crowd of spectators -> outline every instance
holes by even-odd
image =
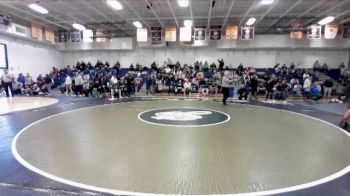
[[[149,66],[143,66],[138,63],[134,66],[132,63],[127,70],[121,68],[119,61],[112,65],[107,62],[98,61],[94,66],[89,62],[78,62],[73,66],[68,66],[60,70],[54,67],[50,73],[43,76],[40,74],[34,81],[29,74],[24,75],[20,73],[16,79],[10,73],[5,73],[1,80],[3,88],[2,91],[12,85],[14,95],[50,95],[51,91],[53,87],[58,88],[62,94],[80,96],[105,97],[119,98],[132,96],[144,86],[146,93],[155,95],[165,93],[179,95],[191,95],[191,93],[198,93],[198,96],[208,96],[210,93],[216,95],[222,92],[222,79],[224,71],[227,71],[232,81],[231,87],[234,87],[236,94],[239,99],[256,99],[260,96],[266,99],[285,100],[290,96],[309,98],[317,100],[323,97],[330,98],[334,85],[333,80],[328,78],[323,81],[319,80],[317,73],[320,72],[327,74],[329,70],[327,64],[321,65],[317,60],[311,69],[307,69],[297,66],[293,63],[287,66],[286,64],[276,64],[273,68],[256,70],[254,67],[245,67],[240,63],[237,68],[233,69],[225,64],[224,60],[220,59],[210,64],[206,61],[202,62],[197,61],[193,64],[182,64],[178,61],[174,63],[169,59],[161,65],[154,62]],[[350,73],[343,63],[339,67],[341,74],[340,81],[348,81]]]

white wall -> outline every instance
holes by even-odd
[[[136,47],[136,49],[132,51],[70,51],[64,53],[64,65],[70,65],[82,60],[94,63],[99,59],[103,61],[108,61],[112,64],[119,60],[123,67],[127,67],[132,63],[138,63],[145,65],[149,65],[154,61],[161,64],[169,57],[173,62],[178,60],[182,63],[194,64],[192,63],[197,60],[202,61],[207,60],[209,63],[216,62],[218,58],[223,58],[226,64],[232,64],[232,66],[237,67],[239,63],[243,63],[246,66],[253,66],[257,68],[273,67],[277,62],[283,64],[285,63],[289,65],[292,61],[296,64],[300,63],[305,67],[312,67],[313,63],[318,60],[322,63],[327,63],[329,67],[337,67],[341,62],[348,63],[349,55],[349,51],[346,49],[251,49],[247,50],[239,49],[235,50],[223,49],[218,49],[214,46],[211,46],[199,48],[193,48],[179,47],[175,45],[171,45],[166,48],[142,48]]]
[[[53,66],[58,67],[58,68],[63,67],[63,53],[55,49],[54,46],[47,45],[25,40],[18,38],[2,35],[0,35],[0,43],[5,43],[7,46],[8,59],[9,67],[10,72],[16,75],[19,73],[30,73],[34,79],[40,74],[45,74],[51,71]]]

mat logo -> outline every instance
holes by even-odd
[[[182,127],[200,127],[205,126],[216,125],[227,122],[231,118],[228,114],[218,111],[206,109],[186,107],[181,107],[177,108],[176,107],[172,108],[159,108],[146,111],[139,113],[138,117],[141,121],[155,125],[171,126]]]
[[[152,119],[161,120],[180,121],[191,121],[195,120],[202,119],[204,115],[209,115],[213,113],[209,111],[169,111],[166,112],[158,112],[154,114],[155,115],[151,117]]]

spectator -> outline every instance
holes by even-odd
[[[219,60],[218,58],[219,66],[219,70],[223,70],[224,66],[224,62],[223,59]]]
[[[76,76],[74,82],[75,86],[74,84],[75,88],[74,89],[76,97],[77,96],[82,96],[83,94],[83,87],[84,81],[82,75],[78,72],[77,71]]]
[[[311,80],[312,79],[308,76],[307,76],[304,81],[303,88],[305,96],[308,98],[310,97]]]
[[[47,92],[48,96],[49,95],[51,94],[52,84],[52,79],[50,75],[48,74],[46,74],[44,79],[45,81],[45,88]]]
[[[36,82],[38,87],[41,88],[42,88],[42,87],[45,83],[45,81],[43,77],[42,78],[42,74],[39,74],[38,78],[37,76],[37,81]]]
[[[72,80],[70,76],[71,75],[67,75],[65,81],[65,85],[66,89],[65,91],[66,95],[68,95],[73,94],[72,85]]]
[[[12,74],[9,74],[9,73],[7,69],[6,70],[5,68],[4,73],[1,80],[2,85],[5,90],[6,94],[6,97],[10,97],[10,93],[11,94],[13,98],[14,95],[12,83],[14,82],[14,78]]]
[[[334,84],[332,79],[331,78],[327,78],[324,82],[323,84],[324,88],[324,98],[327,100],[331,98],[331,95]]]
[[[317,59],[313,65],[314,70],[320,70],[321,69],[321,65]]]
[[[259,80],[258,82],[258,77],[255,73],[251,78],[250,80],[251,90],[251,95],[254,96],[255,99],[257,99],[257,92]]]
[[[29,74],[28,72],[25,77],[25,85],[32,86],[34,82],[32,78]]]

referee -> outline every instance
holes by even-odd
[[[229,88],[232,86],[233,82],[233,77],[231,76],[230,75],[229,71],[225,71],[223,76],[221,85],[222,89],[223,97],[223,104],[226,105],[226,100],[228,99],[229,95]]]

